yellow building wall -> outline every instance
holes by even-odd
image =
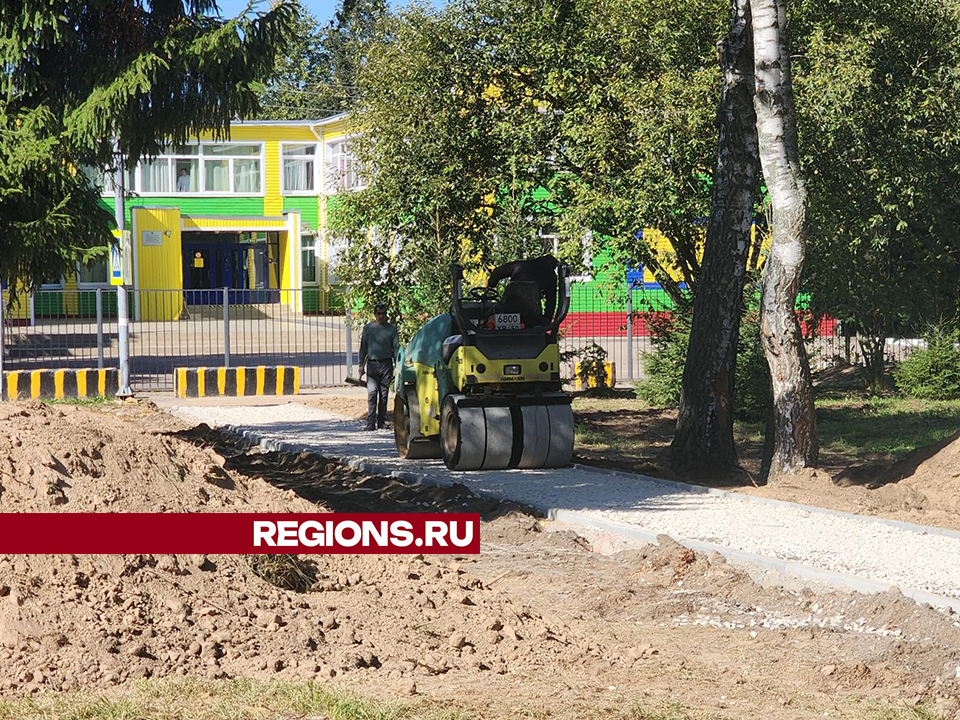
[[[182,216],[182,226],[185,231],[221,231],[225,230],[242,232],[250,228],[258,230],[270,229],[283,230],[287,229],[287,221],[278,214],[274,217],[240,218],[228,216],[219,217],[209,216]]]
[[[132,228],[134,235],[136,274],[137,300],[136,312],[138,320],[173,320],[181,317],[184,310],[182,272],[181,216],[179,208],[159,208],[137,207],[132,209]],[[160,231],[162,243],[158,246],[143,245],[143,232]],[[167,290],[167,292],[149,292],[152,290]]]
[[[302,303],[301,267],[300,216],[299,212],[287,212],[286,217],[288,224],[288,231],[279,235],[280,272],[281,290],[297,290],[297,292],[281,292],[281,303],[288,305],[295,310],[301,309]]]
[[[280,215],[283,209],[283,201],[281,193],[280,176],[280,148],[278,140],[266,140],[264,149],[265,157],[265,183],[264,214],[269,216]]]
[[[23,282],[18,282],[19,286],[15,300],[11,300],[9,291],[3,291],[3,301],[6,305],[6,312],[5,316],[8,321],[15,321],[19,324],[23,324],[30,321],[31,315],[30,307],[31,303],[31,294],[27,291],[26,286]]]
[[[78,281],[77,273],[73,272],[66,275],[64,281],[64,314],[68,317],[76,317],[79,313],[79,304]]]

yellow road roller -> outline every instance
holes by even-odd
[[[426,322],[399,353],[395,383],[394,427],[397,450],[401,458],[441,458],[451,470],[489,470],[513,468],[551,468],[570,464],[573,452],[574,424],[570,397],[561,388],[558,331],[569,309],[569,282],[565,265],[557,265],[555,302],[546,302],[552,317],[545,317],[540,284],[527,280],[509,280],[501,293],[494,288],[476,288],[463,297],[463,270],[458,264],[451,267],[451,310]]]

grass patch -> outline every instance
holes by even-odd
[[[855,455],[859,457],[880,456],[899,458],[915,448],[938,442],[955,433],[960,426],[960,400],[946,401],[925,401],[892,396],[873,396],[867,397],[847,395],[817,398],[817,409],[821,446],[825,451]]]
[[[836,470],[852,463],[899,459],[913,449],[938,442],[953,435],[960,426],[960,400],[940,401],[911,399],[898,396],[873,396],[860,394],[820,393],[816,398],[819,438],[824,467]],[[614,458],[623,463],[634,461],[652,461],[671,441],[676,427],[675,412],[646,409],[640,401],[621,398],[593,398],[577,396],[573,402],[577,423],[575,429],[575,445],[584,457]],[[742,461],[759,463],[765,429],[764,421],[739,422],[735,422],[735,438]]]
[[[630,720],[717,720],[727,717],[721,714],[706,712],[687,707],[679,703],[674,703],[661,708],[648,708],[637,706],[631,708],[628,716]]]
[[[43,695],[39,698],[0,703],[0,720],[171,720],[283,720],[316,716],[337,720],[436,720],[451,716],[427,707],[369,700],[348,694],[332,691],[314,682],[289,682],[243,679],[220,681],[183,679],[174,681],[141,681],[114,697],[99,693],[85,692]]]
[[[946,720],[945,716],[922,705],[916,706],[904,706],[875,708],[866,716],[868,720]]]
[[[69,397],[63,398],[41,398],[44,403],[52,405],[98,406],[117,403],[116,398],[99,395],[83,398],[73,398]]]
[[[251,572],[272,585],[295,592],[307,592],[317,581],[316,573],[312,565],[293,554],[262,554],[251,556],[247,563]]]

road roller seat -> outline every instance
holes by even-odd
[[[525,327],[533,327],[545,324],[540,298],[541,293],[539,284],[534,281],[510,281],[504,291],[502,299],[498,306],[498,311],[504,313],[520,313],[521,321]]]
[[[444,363],[445,364],[449,365],[451,358],[458,348],[462,346],[463,342],[463,338],[461,334],[457,334],[449,336],[443,341],[441,349],[441,357]]]

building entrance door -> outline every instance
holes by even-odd
[[[184,233],[182,245],[185,298],[188,305],[223,304],[222,288],[228,288],[229,303],[266,303],[279,301],[279,292],[269,290],[267,241],[241,242],[238,234]]]

